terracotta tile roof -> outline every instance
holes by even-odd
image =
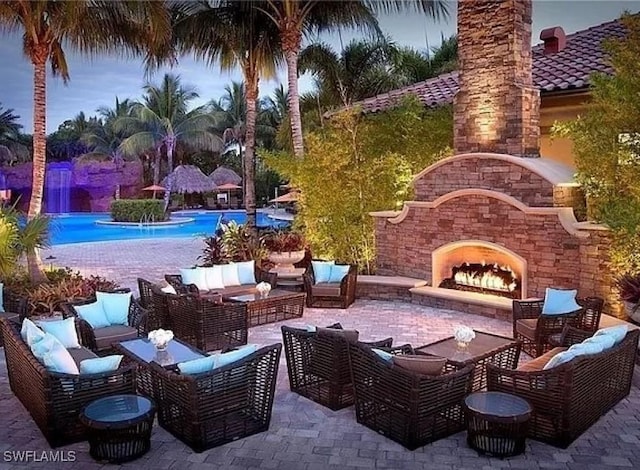
[[[540,89],[542,94],[548,92],[583,88],[587,87],[590,74],[596,72],[613,73],[612,69],[606,62],[606,55],[601,46],[603,38],[620,38],[625,36],[624,26],[618,19],[571,34],[566,36],[566,47],[560,52],[544,55],[542,43],[533,47],[533,81]],[[431,79],[369,98],[356,103],[366,112],[376,112],[387,108],[397,103],[399,99],[408,94],[414,94],[427,106],[432,107],[452,102],[455,94],[458,90],[458,72],[450,72]]]

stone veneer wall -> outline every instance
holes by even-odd
[[[454,145],[456,153],[479,152],[495,152],[521,156],[539,156],[539,91],[532,84],[531,26],[532,0],[474,0],[470,1],[459,1],[457,18],[458,32],[459,91],[454,99]]]

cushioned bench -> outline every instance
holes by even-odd
[[[426,286],[428,281],[415,278],[400,276],[361,275],[360,275],[358,275],[356,294],[357,298],[364,298],[386,300],[410,300],[411,296],[409,290],[418,287]]]

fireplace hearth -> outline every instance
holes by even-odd
[[[444,279],[438,287],[443,288],[494,295],[515,299],[521,298],[521,283],[516,274],[510,266],[496,263],[470,263],[466,262],[458,266],[452,267],[451,277]]]

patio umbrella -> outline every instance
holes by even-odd
[[[269,202],[276,203],[286,203],[298,201],[300,194],[298,191],[292,191],[290,192],[282,195],[270,200]]]
[[[142,188],[142,191],[152,191],[153,193],[153,197],[155,200],[156,194],[156,192],[160,191],[164,191],[167,189],[164,187],[159,185],[155,185],[155,184],[144,188]]]

